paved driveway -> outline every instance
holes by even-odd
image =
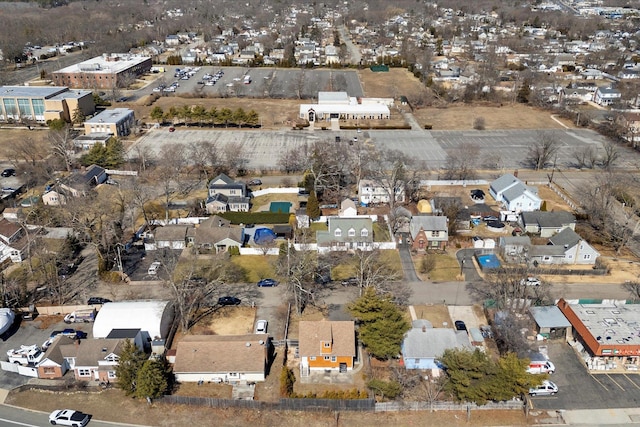
[[[412,282],[421,282],[415,271],[415,267],[412,260],[410,250],[407,245],[400,245],[399,252],[400,257],[402,265],[404,276],[405,281]]]
[[[466,282],[481,282],[483,279],[479,274],[473,261],[475,250],[473,249],[460,249],[456,254],[457,259],[462,268],[465,278]]]

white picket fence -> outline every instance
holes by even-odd
[[[266,250],[266,254],[264,249],[256,248],[239,248],[240,252],[240,255],[278,255],[279,253],[279,248],[275,247],[277,248],[270,248]]]

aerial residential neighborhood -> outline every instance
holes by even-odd
[[[0,314],[0,420],[12,425],[300,425],[621,425],[637,423],[640,416],[640,152],[640,4],[611,0],[386,2],[252,2],[29,0],[0,3],[0,115],[0,260],[2,291]]]

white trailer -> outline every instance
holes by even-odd
[[[7,354],[9,362],[19,364],[25,366],[32,366],[38,363],[42,360],[44,356],[44,352],[42,352],[41,348],[36,345],[32,345],[28,346],[23,345],[17,349],[11,349],[7,351]]]

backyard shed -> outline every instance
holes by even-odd
[[[539,307],[530,307],[529,311],[536,324],[536,331],[538,334],[550,339],[568,337],[568,332],[571,328],[571,324],[562,312],[557,306],[541,306]]]

